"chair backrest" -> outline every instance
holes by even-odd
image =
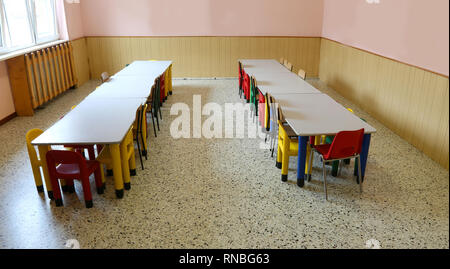
[[[284,58],[280,58],[279,62],[281,63],[279,64],[284,64]]]
[[[289,62],[286,67],[287,67],[288,70],[292,71],[293,70],[293,66],[292,63]]]
[[[272,111],[271,109],[269,97],[270,96],[269,93],[266,92],[265,97],[265,111],[266,109],[265,118],[265,125],[266,131],[270,131],[270,123]]]
[[[288,64],[288,60],[286,59],[284,59],[283,64],[286,68]]]
[[[30,160],[33,164],[39,164],[39,157],[35,148],[31,143],[33,140],[40,136],[43,132],[42,130],[38,129],[33,129],[29,131],[28,131],[26,135],[26,138],[27,148]]]
[[[101,79],[102,83],[107,82],[110,77],[108,73],[107,72],[103,72],[101,75]]]
[[[306,72],[302,69],[300,69],[298,73],[298,76],[302,78],[304,81],[306,78]]]
[[[285,144],[290,142],[289,137],[287,134],[286,130],[285,130],[283,125],[281,121],[278,121],[278,132],[279,144],[282,148]]]
[[[159,76],[156,80],[156,87],[154,88],[152,98],[153,96],[153,102],[152,107],[153,105],[154,109],[158,110],[160,106],[160,102],[161,88],[161,79]]]
[[[136,115],[136,119],[134,124],[134,128],[136,131],[140,131],[142,134],[143,122],[145,118],[148,105],[146,104],[143,105],[142,104],[138,110],[137,109]]]
[[[351,131],[342,131],[337,134],[334,139],[330,147],[329,152],[323,157],[326,159],[340,159],[353,156],[361,153],[362,145],[364,134],[364,129],[359,130]]]
[[[56,170],[57,165],[62,164],[76,164],[79,168],[80,174],[85,174],[87,171],[87,166],[86,161],[80,153],[71,151],[59,150],[51,150],[47,152],[46,156],[49,173],[57,177],[61,175]]]

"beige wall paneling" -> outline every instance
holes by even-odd
[[[92,78],[97,78],[104,71],[114,74],[128,64],[135,60],[170,60],[174,61],[173,69],[174,77],[237,77],[237,58],[257,58],[278,59],[282,57],[287,58],[294,66],[294,71],[298,71],[300,67],[306,70],[309,77],[318,77],[321,38],[297,37],[87,37],[87,46]]]
[[[448,145],[449,135],[449,81],[447,77],[354,48],[323,38],[321,45],[319,74],[321,79],[345,97],[358,105],[389,128],[437,162],[448,169],[449,151]]]

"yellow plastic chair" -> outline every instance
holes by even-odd
[[[41,172],[40,168],[43,167],[42,162],[39,158],[38,152],[37,152],[35,147],[31,144],[32,141],[38,137],[43,133],[43,131],[39,129],[31,129],[26,135],[27,149],[35,181],[36,186],[39,193],[40,193],[44,192],[44,188],[42,178]],[[47,148],[50,150],[50,146]],[[48,183],[50,182],[46,182],[46,184]]]
[[[131,181],[130,175],[135,177],[136,173],[136,166],[134,149],[133,130],[133,126],[129,131],[124,139],[120,145],[120,150],[122,163],[122,167],[124,186],[126,190],[132,189],[131,188],[130,180]],[[105,146],[100,153],[96,159],[98,161],[102,164],[104,164],[108,167],[113,167],[113,161],[111,151],[109,146]],[[101,171],[102,175],[102,179],[104,180],[104,172],[102,167]]]
[[[295,137],[295,132],[291,129],[289,125],[285,125],[280,121],[278,121],[278,131],[279,129],[278,138],[277,161],[277,167],[282,169],[282,176],[281,178],[284,183],[288,180],[289,157],[294,156],[298,156],[299,145],[298,142],[298,138],[292,138]],[[309,160],[308,156],[310,155],[311,148],[308,144],[307,149],[307,159],[305,163],[305,173],[309,173]]]
[[[147,117],[146,117],[148,105],[146,104],[142,106],[141,107],[141,108],[137,110],[136,115],[136,119],[133,125],[133,134],[134,138],[136,141],[139,153],[140,160],[142,168],[144,171],[144,167],[142,159],[142,155],[144,156],[147,161],[148,157],[147,136]],[[142,150],[140,146],[142,142]]]

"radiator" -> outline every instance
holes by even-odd
[[[29,116],[34,114],[34,110],[66,91],[76,86],[77,82],[76,73],[74,68],[73,49],[70,41],[22,55],[7,61],[10,80],[16,108],[16,113],[20,116]]]

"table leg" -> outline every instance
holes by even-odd
[[[121,198],[123,198],[124,192],[124,184],[122,174],[122,169],[121,165],[122,165],[120,149],[120,145],[118,144],[112,144],[110,145],[109,145],[112,157],[113,166],[114,182],[116,193],[116,197],[120,199]]]
[[[361,161],[361,178],[362,182],[364,182],[365,172],[368,156],[370,146],[371,138],[371,134],[365,134],[364,136],[361,153],[360,155]],[[355,176],[359,175],[358,174],[358,166],[356,163],[355,168]]]
[[[49,151],[49,147],[46,145],[40,145],[42,146],[38,146],[38,149],[40,158],[42,165],[43,174],[47,191],[49,199],[54,199],[53,192],[52,184],[51,183],[49,174],[48,169],[46,157],[47,152]]]
[[[126,137],[123,142],[120,145],[120,150],[122,166],[122,170],[123,176],[124,186],[126,190],[130,190],[131,188],[130,168],[129,165],[127,147],[128,147],[127,142],[128,139]],[[133,155],[132,158],[134,157]]]
[[[309,137],[305,136],[300,136],[299,139],[298,163],[297,168],[297,184],[299,187],[303,187],[304,185],[305,172],[306,162],[307,144]]]

